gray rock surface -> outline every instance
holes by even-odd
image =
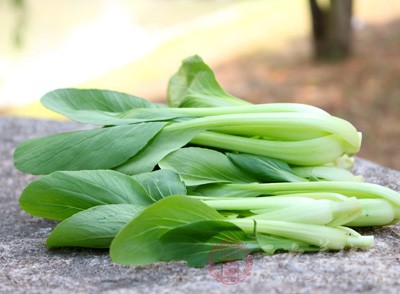
[[[159,263],[145,266],[120,266],[111,262],[106,250],[68,249],[48,249],[45,245],[46,238],[56,223],[52,221],[32,217],[21,210],[18,205],[18,198],[22,190],[34,177],[21,173],[13,168],[12,155],[15,146],[24,139],[64,131],[75,130],[83,126],[72,123],[0,117],[0,293],[92,293],[96,292],[115,293],[216,293],[343,293],[393,293],[400,292],[400,226],[394,226],[361,230],[361,234],[375,234],[375,247],[368,250],[351,250],[339,252],[323,252],[312,254],[277,254],[273,256],[257,255],[253,256],[249,277],[243,281],[234,285],[227,285],[214,279],[210,268],[189,268],[182,262]],[[400,191],[400,173],[380,166],[365,160],[357,159],[355,172],[364,175],[367,181],[383,185]],[[250,268],[250,262],[238,265]]]

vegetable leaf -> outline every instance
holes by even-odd
[[[140,108],[138,109],[133,109],[123,113],[119,117],[121,123],[128,122],[132,121],[136,123],[140,122],[163,121],[171,121],[181,119],[186,119],[191,117],[190,115],[184,114],[179,113],[171,111],[167,108],[159,109]]]
[[[249,105],[250,103],[230,95],[223,90],[216,80],[213,71],[203,61],[199,56],[196,55],[185,59],[177,73],[170,79],[167,92],[169,107],[209,107],[222,106],[245,105]]]
[[[140,173],[151,172],[161,159],[170,153],[182,147],[191,141],[196,135],[203,130],[183,129],[168,129],[168,126],[160,131],[149,144],[125,163],[115,168],[118,171],[131,175]]]
[[[259,182],[298,182],[307,181],[307,180],[296,175],[290,167],[286,162],[280,160],[267,157],[241,153],[228,153],[227,155],[230,160],[240,169],[244,172],[252,176]]]
[[[78,212],[94,206],[108,204],[132,204],[140,206],[149,206],[153,201],[142,186],[129,176],[114,171],[106,170],[99,170],[97,171],[59,171],[40,178],[32,182],[24,189],[19,200],[21,208],[32,215],[57,220],[63,220]]]
[[[14,164],[19,170],[33,174],[47,174],[59,170],[74,170],[107,169],[112,168],[123,163],[143,148],[152,137],[153,137],[164,127],[165,123],[159,123],[155,122],[130,125],[118,126],[91,130],[79,131],[51,135],[46,137],[33,139],[22,142],[17,148],[14,154]]]
[[[163,260],[163,245],[159,239],[166,232],[176,227],[194,222],[205,220],[224,220],[225,218],[215,210],[200,201],[183,196],[171,196],[165,198],[145,209],[141,214],[136,217],[120,231],[112,242],[110,249],[110,254],[113,261],[122,264],[147,264]]]
[[[106,90],[88,89],[81,89],[67,88],[65,89],[58,89],[50,92],[43,96],[41,100],[42,104],[48,108],[78,122],[102,125],[110,125],[124,123],[132,123],[138,121],[133,119],[126,119],[122,120],[117,117],[122,113],[135,108],[157,108],[162,106],[141,98],[118,92]]]
[[[104,205],[96,206],[86,210],[77,213],[58,224],[49,236],[46,243],[49,246],[53,247],[74,246],[96,248],[108,248],[110,245],[112,240],[115,236],[129,221],[143,210],[145,206],[134,205],[130,204],[112,204],[110,205]]]
[[[187,186],[193,186],[211,183],[230,182],[244,183],[255,182],[256,178],[248,175],[234,165],[232,163],[223,153],[213,150],[202,148],[190,147],[192,148],[182,148],[168,155],[160,161],[159,166],[163,169],[168,169],[173,170],[181,176]]]
[[[186,188],[184,184],[179,177],[179,175],[172,171],[168,170],[159,170],[149,173],[145,173],[134,175],[132,178],[142,185],[149,195],[153,200],[155,202],[167,196],[176,195],[186,195]]]
[[[163,260],[186,260],[189,266],[194,266],[199,267],[204,266],[209,263],[215,263],[238,260],[244,258],[252,251],[259,250],[259,246],[254,242],[254,238],[250,237],[235,225],[229,222],[221,221],[210,220],[206,221],[200,221],[191,223],[177,227],[168,231],[160,237],[163,250]]]

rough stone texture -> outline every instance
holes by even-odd
[[[199,293],[239,293],[243,292],[254,293],[362,293],[394,293],[400,291],[400,226],[369,229],[363,229],[362,234],[375,234],[375,248],[367,250],[352,250],[340,252],[322,252],[314,254],[278,254],[273,256],[259,255],[253,256],[253,264],[250,275],[246,280],[235,285],[227,285],[215,280],[207,268],[199,269],[187,267],[184,262],[159,263],[146,266],[120,266],[111,262],[106,250],[66,249],[52,250],[45,247],[45,239],[55,225],[55,222],[32,217],[21,210],[18,205],[18,198],[22,190],[34,177],[15,171],[12,162],[12,153],[17,143],[29,137],[34,137],[62,131],[76,130],[83,127],[77,124],[35,120],[6,118],[0,118],[0,293],[7,293],[83,293],[99,292],[126,293],[189,293],[195,291]],[[387,186],[395,190],[400,191],[400,173],[358,158],[355,171],[365,176],[367,181]]]

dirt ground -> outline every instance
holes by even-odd
[[[310,40],[305,39],[293,40],[289,49],[277,54],[270,54],[266,52],[255,52],[231,61],[216,68],[217,78],[226,90],[232,94],[256,103],[279,102],[297,102],[311,104],[322,108],[334,115],[341,117],[350,121],[363,133],[363,144],[359,156],[369,159],[386,166],[400,170],[400,18],[385,24],[365,26],[354,31],[353,56],[345,61],[325,63],[312,61]]]

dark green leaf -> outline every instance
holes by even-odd
[[[108,204],[132,204],[140,206],[149,206],[153,201],[142,186],[129,176],[114,171],[106,170],[98,170],[96,171],[59,171],[40,178],[32,182],[24,189],[19,200],[21,207],[27,212],[33,215],[45,218],[60,220],[67,218],[76,213],[94,206]]]
[[[241,170],[246,173],[253,176],[259,182],[292,182],[307,181],[307,180],[296,175],[287,163],[283,161],[263,156],[240,153],[228,153],[227,155],[230,160]]]
[[[153,137],[164,127],[165,123],[158,123],[154,122],[97,129],[57,134],[25,141],[18,146],[14,154],[14,161],[15,167],[22,171],[34,174],[48,174],[55,171],[62,170],[78,170],[101,169],[108,169],[120,165],[143,148],[148,142]]]
[[[150,196],[155,202],[167,196],[176,195],[186,195],[186,188],[184,184],[179,177],[179,175],[172,171],[166,170],[157,170],[157,171],[135,175],[133,177],[137,182],[141,184]]]
[[[46,243],[48,246],[55,247],[73,246],[95,248],[108,248],[116,235],[128,222],[142,211],[146,207],[130,204],[114,204],[110,205],[100,205],[77,213],[58,224],[49,236]]]
[[[111,244],[110,253],[112,260],[118,263],[125,264],[148,264],[153,262],[162,261],[163,254],[162,249],[162,244],[159,239],[167,231],[179,226],[194,222],[205,220],[224,220],[224,217],[215,210],[198,200],[192,199],[185,196],[170,196],[163,199],[147,208],[120,231]]]
[[[170,79],[168,87],[168,101],[170,107],[206,107],[223,106],[244,105],[248,105],[249,103],[230,95],[223,90],[216,80],[213,72],[203,61],[199,56],[196,55],[185,59],[177,73]]]
[[[160,161],[159,166],[163,169],[169,169],[174,171],[179,174],[187,186],[193,186],[211,183],[230,182],[244,183],[255,182],[255,178],[250,176],[243,172],[230,161],[225,154],[211,149],[191,147],[193,148],[183,148],[171,153]]]
[[[180,226],[170,230],[161,236],[160,240],[162,244],[163,255],[162,259],[167,261],[174,260],[185,260],[191,266],[203,266],[209,263],[215,263],[231,261],[242,259],[247,256],[250,252],[260,249],[254,238],[249,236],[238,227],[230,222],[224,221],[218,221],[212,220],[210,221],[199,221]]]
[[[162,106],[151,102],[141,98],[118,92],[106,90],[88,89],[79,89],[67,88],[65,89],[58,89],[48,93],[41,99],[42,104],[48,108],[78,122],[102,125],[107,125],[133,123],[139,122],[137,119],[120,119],[119,116],[123,113],[132,109],[139,108],[154,108]]]

